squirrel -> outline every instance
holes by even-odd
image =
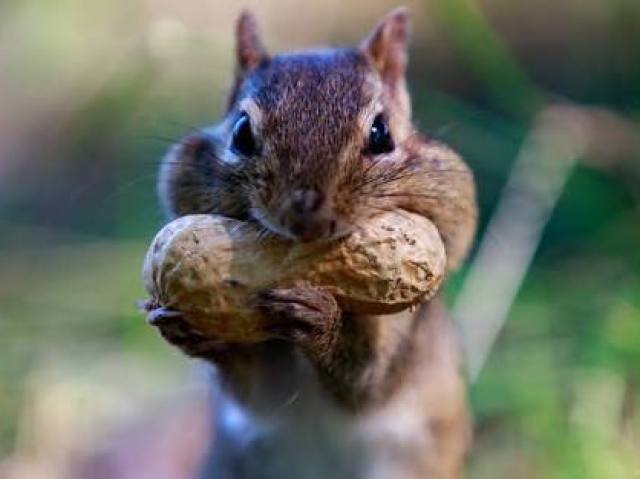
[[[408,211],[425,216],[436,225],[445,245],[448,271],[454,270],[466,255],[475,234],[477,215],[474,178],[468,166],[450,147],[420,134],[412,123],[410,100],[406,83],[409,20],[406,8],[391,11],[356,48],[335,48],[269,55],[263,44],[255,18],[248,12],[242,13],[236,25],[237,69],[226,112],[220,124],[191,134],[170,149],[162,163],[158,186],[160,199],[170,218],[191,214],[218,214],[258,224],[264,233],[290,242],[335,241],[349,234],[355,222],[389,210]],[[167,340],[190,356],[207,360],[215,366],[216,396],[216,434],[203,478],[458,478],[462,473],[471,430],[459,350],[454,329],[438,296],[400,314],[376,316],[342,312],[333,296],[322,288],[302,287],[262,291],[251,304],[265,316],[268,340],[257,344],[221,344],[187,326],[179,311],[151,310],[150,320]]]

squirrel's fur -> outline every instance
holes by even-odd
[[[477,215],[473,177],[463,161],[449,147],[420,135],[411,123],[410,104],[405,82],[409,22],[405,9],[391,12],[357,48],[332,49],[268,56],[251,14],[242,14],[237,27],[237,73],[224,121],[200,134],[191,135],[170,150],[163,163],[159,187],[162,201],[170,216],[198,213],[216,213],[259,223],[267,234],[280,235],[292,241],[334,239],[349,233],[356,218],[361,221],[384,210],[413,211],[432,219],[445,243],[449,269],[455,268],[466,255],[474,234]],[[210,460],[216,478],[457,478],[461,472],[470,429],[455,334],[438,299],[392,316],[363,316],[342,312],[330,293],[313,287],[264,291],[253,305],[264,313],[272,339],[258,345],[226,344],[204,349],[173,313],[157,325],[165,337],[189,354],[211,360],[218,368],[220,383],[218,432]],[[394,144],[390,150],[376,155],[367,150],[368,133],[379,114],[386,120]],[[247,116],[256,143],[255,154],[241,155],[231,147],[240,115]]]

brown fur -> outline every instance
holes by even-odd
[[[461,158],[446,146],[424,138],[412,126],[405,77],[408,24],[406,10],[397,10],[388,15],[358,48],[267,56],[253,19],[244,13],[237,28],[238,74],[224,121],[204,134],[190,137],[169,152],[162,168],[160,187],[162,200],[171,216],[194,213],[217,213],[259,223],[265,232],[297,240],[296,222],[311,222],[319,241],[349,234],[356,219],[368,218],[384,210],[412,211],[431,218],[444,239],[450,270],[456,267],[466,254],[475,232],[476,210],[473,177]],[[295,443],[313,432],[288,431],[280,448],[263,459],[273,466],[273,476],[250,466],[257,453],[250,448],[238,453],[238,467],[246,472],[220,477],[302,477],[293,471],[304,471],[304,477],[322,477],[323,466],[333,471],[332,477],[342,477],[330,463],[344,465],[344,477],[451,478],[460,477],[469,430],[464,384],[459,371],[458,349],[448,320],[437,300],[393,317],[354,315],[339,308],[333,296],[322,290],[309,287],[267,291],[255,299],[254,306],[264,313],[271,340],[259,345],[208,345],[197,332],[185,330],[176,314],[153,316],[165,337],[188,353],[217,363],[224,385],[249,412],[260,418],[297,388],[299,396],[295,422],[297,428],[316,412],[330,431],[322,444],[339,448],[326,465],[311,466],[302,446]],[[240,158],[229,150],[231,130],[241,111],[247,111],[260,150],[250,158]],[[375,156],[367,153],[367,134],[374,117],[381,113],[388,119],[395,146],[392,152]],[[308,191],[315,191],[319,207],[301,217],[294,210],[295,198]],[[349,424],[353,443],[341,437],[342,423]],[[287,452],[294,462],[279,465],[278,457]]]

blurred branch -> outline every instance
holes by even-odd
[[[590,160],[597,164],[627,154],[639,145],[636,132],[626,121],[610,113],[604,114],[602,110],[569,106],[549,106],[540,113],[516,160],[494,213],[455,305],[454,316],[459,321],[467,362],[467,370],[471,381],[476,380],[506,319],[526,274],[546,225],[572,171],[578,159],[594,157],[601,160]]]
[[[553,209],[561,194],[576,161],[585,151],[587,134],[582,116],[578,111],[552,106],[540,114],[514,165],[495,212],[487,228],[486,232],[454,308],[454,316],[459,322],[461,327],[469,377],[473,381],[477,378],[500,331],[526,274],[543,231]]]
[[[620,417],[620,432],[622,439],[626,441],[633,447],[640,446],[640,437],[634,426],[638,418],[638,405],[639,393],[638,395],[639,386],[637,378],[630,372],[626,378],[623,402]]]

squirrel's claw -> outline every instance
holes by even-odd
[[[293,288],[264,290],[257,295],[254,305],[267,319],[266,329],[276,337],[291,340],[297,343],[310,353],[317,354],[325,351],[332,346],[338,335],[341,314],[340,309],[333,295],[324,289],[311,287],[295,287]]]
[[[157,327],[160,327],[168,323],[170,323],[174,320],[182,317],[182,313],[178,311],[172,310],[162,307],[156,307],[158,308],[148,310],[147,321],[148,323]]]
[[[157,307],[152,309],[148,309],[147,321],[158,329],[163,338],[169,343],[183,351],[186,355],[206,359],[211,359],[221,352],[226,348],[225,344],[220,342],[206,337],[203,333],[192,326],[185,320],[182,312],[168,309],[163,307]]]

